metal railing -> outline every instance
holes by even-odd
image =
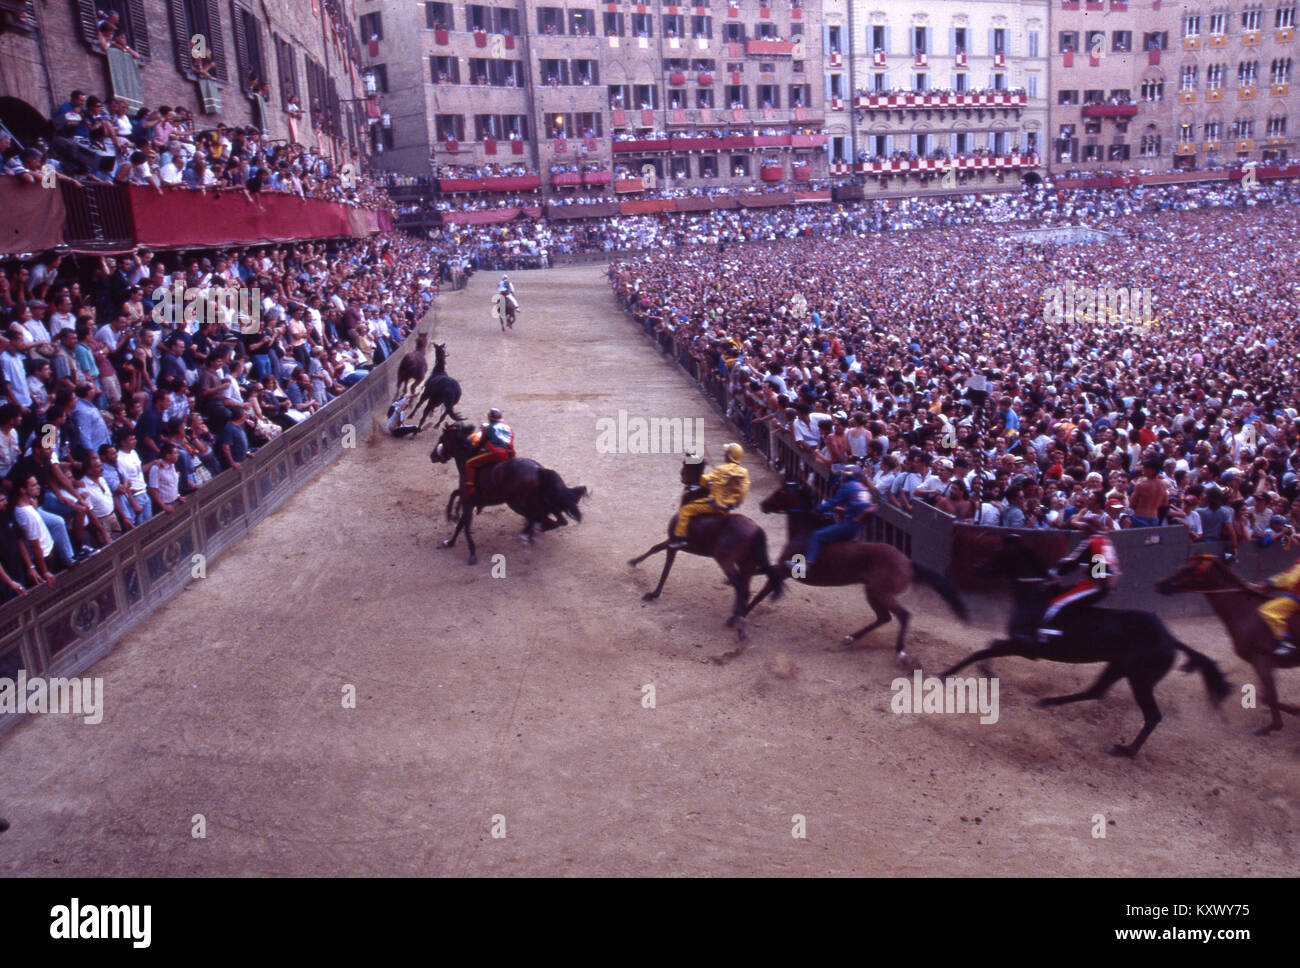
[[[965,592],[1002,593],[1008,588],[1005,582],[991,580],[963,558],[972,547],[986,551],[1003,535],[1019,534],[1045,557],[1062,555],[1077,543],[1082,534],[1071,530],[994,528],[956,521],[954,517],[926,503],[915,500],[911,515],[889,504],[880,504],[859,532],[860,539],[892,545],[918,563],[948,576]],[[1186,594],[1166,598],[1155,591],[1153,582],[1179,568],[1192,552],[1220,555],[1228,548],[1225,542],[1192,542],[1189,529],[1179,524],[1153,528],[1137,528],[1110,532],[1125,576],[1107,599],[1106,607],[1147,609],[1166,616],[1210,615],[1211,609],[1202,596]],[[713,372],[702,373],[694,354],[676,335],[659,328],[657,317],[635,311],[625,301],[622,308],[637,321],[664,353],[677,361],[721,411],[725,418],[785,479],[806,481],[820,500],[832,493],[830,472],[799,447],[791,435],[769,424],[735,417],[747,414],[748,400],[731,396],[728,382]],[[1267,547],[1245,542],[1238,547],[1235,571],[1250,581],[1280,572],[1294,563],[1295,554],[1276,543]]]

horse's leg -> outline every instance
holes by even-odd
[[[995,641],[985,648],[975,651],[944,671],[938,674],[938,678],[945,679],[971,664],[989,659],[1003,656],[1022,655],[1023,646],[1011,639],[1002,639]]]
[[[665,584],[677,553],[677,549],[667,549],[667,556],[656,588],[651,592],[646,593],[643,597],[643,600],[650,601],[657,599],[660,595]],[[662,543],[666,549],[667,542]]]
[[[741,639],[745,639],[744,621],[749,595],[749,579],[738,566],[723,567],[727,577],[727,582],[732,588],[736,596],[731,615],[725,623],[726,627],[737,627]]]
[[[1280,712],[1281,707],[1276,686],[1273,664],[1269,655],[1263,650],[1258,650],[1252,663],[1260,680],[1263,701],[1270,711],[1269,722],[1253,731],[1256,736],[1267,736],[1272,732],[1281,729],[1283,724]]]
[[[1040,698],[1034,705],[1041,708],[1102,698],[1112,685],[1124,676],[1115,663],[1111,662],[1105,667],[1096,681],[1086,690],[1073,694]]]
[[[748,604],[745,609],[744,616],[746,616],[763,600],[770,595],[775,587],[775,584],[770,578],[758,593]],[[780,568],[779,564],[775,567]]]
[[[651,547],[648,551],[641,555],[628,561],[629,566],[634,567],[647,558],[668,548],[669,542],[670,541],[666,540]]]
[[[476,549],[472,536],[471,522],[473,515],[473,506],[469,505],[462,510],[462,517],[465,522],[464,533],[465,539],[469,550],[468,565],[475,565],[477,560]]]
[[[868,633],[890,621],[891,615],[889,608],[871,590],[867,588],[866,595],[868,603],[875,612],[876,620],[855,632],[845,636],[841,642],[844,647],[848,647]]]
[[[1111,755],[1122,756],[1130,758],[1134,757],[1152,732],[1163,718],[1155,699],[1154,690],[1155,681],[1146,676],[1139,677],[1131,675],[1129,681],[1133,694],[1144,715],[1144,724],[1134,741],[1128,745],[1114,744],[1107,750]]]

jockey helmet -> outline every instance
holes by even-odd
[[[724,455],[727,460],[733,462],[739,462],[744,453],[743,448],[737,443],[732,442],[726,445],[724,449]]]
[[[488,421],[502,419],[502,412],[496,408],[491,408],[488,412]]]

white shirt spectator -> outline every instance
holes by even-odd
[[[25,540],[38,542],[43,556],[49,558],[54,550],[54,540],[46,525],[35,508],[29,505],[17,505],[14,509],[15,520]]]
[[[118,472],[123,481],[127,484],[132,493],[138,497],[147,491],[147,484],[143,475],[141,459],[136,451],[128,452],[120,449],[118,453],[117,468]]]
[[[178,485],[179,481],[179,475],[175,465],[168,464],[165,460],[154,461],[150,466],[148,477],[148,486],[156,490],[162,503],[169,505],[174,503],[179,495]]]

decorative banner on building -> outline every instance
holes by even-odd
[[[873,62],[874,66],[886,66],[886,53],[882,50],[878,49],[873,52]]]
[[[653,110],[641,110],[641,117],[642,125],[648,127],[653,125],[654,119]]]
[[[1074,53],[1070,50],[1063,51],[1063,66],[1066,68],[1072,68],[1074,60]]]
[[[524,145],[522,141],[518,140],[512,140],[511,143],[512,149],[512,153],[518,155],[522,155],[524,151]]]
[[[483,142],[484,151],[486,155],[495,156],[497,153],[497,142],[491,138],[486,138]]]
[[[556,154],[561,154],[567,151],[567,139],[560,137],[554,138],[554,150]]]
[[[1161,52],[1159,49],[1152,49],[1148,51],[1148,62],[1150,66],[1159,65]]]

